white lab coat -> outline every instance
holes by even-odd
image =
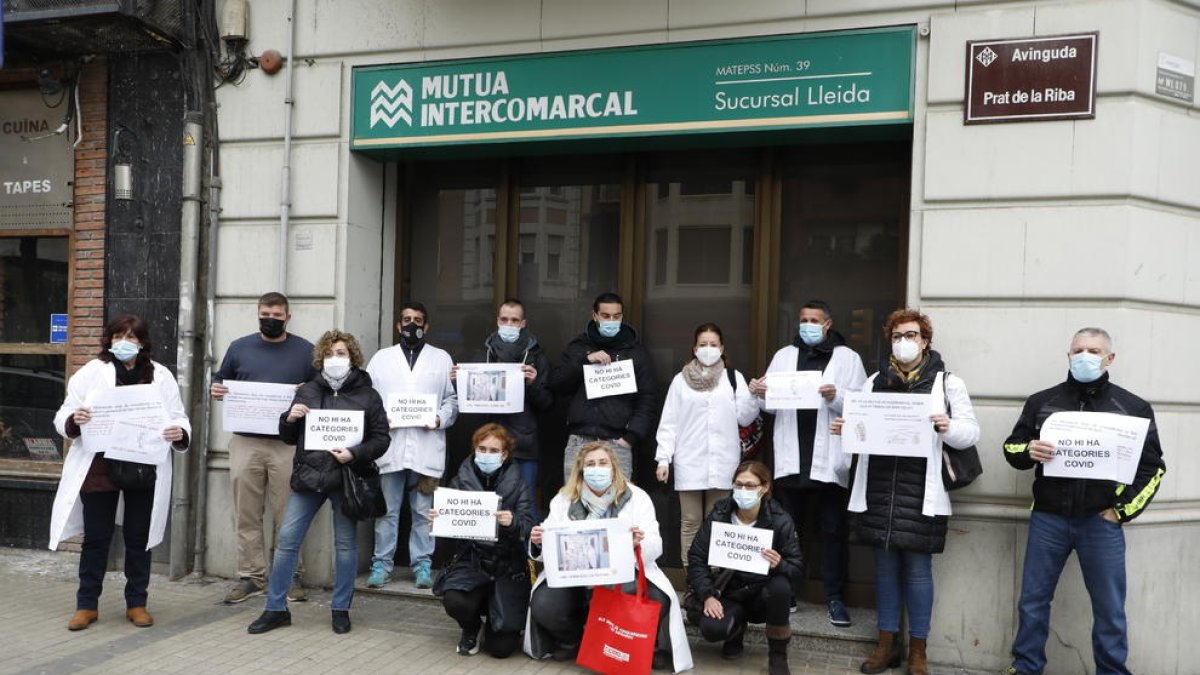
[[[63,464],[63,470],[52,508],[49,549],[56,550],[61,541],[83,532],[83,513],[79,493],[96,452],[103,452],[105,448],[89,448],[82,436],[73,441]],[[66,421],[76,410],[85,407],[89,393],[116,387],[116,364],[94,359],[83,366],[68,381],[66,398],[55,416],[55,425],[58,432],[66,438]],[[168,452],[156,467],[156,478],[147,550],[162,542],[170,509],[173,455]],[[161,364],[153,361],[154,375],[152,384],[158,388],[168,419],[167,426],[180,426],[190,437],[191,427],[182,403],[177,382],[169,370]],[[117,511],[116,523],[123,523],[124,511],[124,499],[122,495]]]
[[[738,426],[751,424],[758,412],[758,406],[741,372],[733,371],[737,384],[736,392],[731,385],[727,373],[723,370],[714,389],[702,392],[690,387],[682,373],[677,374],[671,383],[664,405],[656,437],[658,447],[655,457],[657,464],[673,464],[676,490],[730,489],[734,472],[742,457]]]
[[[654,506],[646,492],[629,482],[630,498],[619,513],[617,517],[641,529],[644,533],[641,548],[644,571],[647,581],[665,594],[671,600],[668,621],[673,659],[673,673],[692,669],[693,663],[679,599],[669,580],[657,565],[656,560],[662,553],[662,540]],[[541,525],[550,526],[569,523],[569,499],[560,492],[551,501],[548,515]],[[531,643],[531,620],[527,612],[524,640],[524,651],[529,655],[535,657]],[[533,589],[545,584],[545,571],[538,576]]]
[[[411,469],[422,475],[440,478],[444,472],[446,459],[445,429],[454,423],[458,415],[457,394],[449,375],[454,362],[447,352],[426,343],[419,354],[414,367],[410,368],[400,344],[379,351],[372,357],[366,368],[374,386],[386,403],[388,393],[410,393],[433,394],[438,395],[440,424],[438,429],[428,430],[421,426],[390,429],[391,442],[388,451],[375,462],[382,474]]]
[[[840,450],[840,444],[835,448],[830,442],[829,430],[832,419],[840,414],[845,393],[859,390],[867,377],[859,355],[848,347],[840,345],[834,348],[831,358],[823,373],[822,383],[834,384],[837,391],[833,401],[823,401],[818,408],[810,475],[811,480],[847,487],[851,457]],[[774,411],[774,467],[775,479],[800,473],[800,466],[797,411],[793,410]],[[792,344],[777,351],[766,372],[795,372],[799,349]],[[755,397],[762,409],[766,411],[765,400]]]
[[[952,414],[947,431],[933,434],[933,445],[927,463],[922,514],[929,517],[952,515],[950,499],[942,481],[943,443],[955,449],[965,448],[979,442],[980,429],[964,382],[956,375],[937,372],[932,388],[930,414],[945,414],[949,408]],[[869,454],[860,456],[856,470],[855,481],[851,494],[848,510],[859,513],[867,511],[866,490]],[[877,372],[864,383],[864,391],[871,391]],[[841,436],[833,436],[835,444],[840,450]]]

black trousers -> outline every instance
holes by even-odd
[[[559,646],[576,646],[580,644],[585,626],[591,597],[591,589],[582,587],[562,588],[552,588],[544,583],[533,591],[530,603],[531,621],[548,633]],[[661,607],[655,648],[655,652],[669,652],[671,644],[668,621],[670,602],[668,596],[652,584],[648,584],[648,598],[660,603]],[[622,585],[621,591],[628,594],[636,593],[636,580]]]
[[[446,613],[457,622],[464,631],[478,631],[482,622],[482,616],[487,614],[489,601],[494,584],[486,584],[469,591],[446,590],[443,596],[443,603]],[[521,645],[521,635],[519,631],[493,632],[489,626],[485,631],[480,645],[482,650],[496,658],[506,658],[515,652]]]
[[[822,546],[822,576],[826,601],[843,599],[847,562],[847,510],[849,491],[837,485],[809,481],[806,488],[799,488],[776,485],[772,492],[792,518],[801,542],[808,540],[808,533],[804,532],[807,510],[815,507],[818,517],[818,525]]]
[[[699,624],[700,631],[705,640],[712,642],[725,641],[733,638],[740,634],[748,622],[764,622],[768,625],[788,625],[790,604],[792,597],[792,587],[786,575],[781,574],[771,576],[758,592],[749,595],[733,590],[726,596],[719,599],[723,607],[724,615],[722,619],[714,619],[702,614]]]
[[[96,610],[102,590],[111,542],[115,528],[115,520],[121,491],[79,493],[83,508],[84,534],[79,566],[79,587],[77,593],[77,609]],[[125,597],[127,608],[146,607],[151,566],[151,552],[146,549],[149,533],[154,490],[140,491],[123,491],[125,499],[123,534],[125,549],[125,574],[126,578]]]

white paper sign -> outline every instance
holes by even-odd
[[[289,409],[296,393],[295,385],[284,384],[229,380],[223,383],[230,389],[223,400],[223,415],[222,422],[224,430],[233,433],[250,433],[270,435],[279,435],[279,416]]]
[[[920,457],[929,457],[932,451],[934,430],[931,420],[931,394],[877,393],[849,393],[845,395],[843,408],[842,449],[846,453]]]
[[[522,364],[510,363],[465,363],[459,365],[456,378],[459,410],[463,413],[488,413],[509,414],[522,412],[524,408],[525,386]]]
[[[632,534],[629,523],[622,518],[574,521],[566,524],[545,527],[542,548],[547,584],[554,588],[622,584],[634,580],[635,569]]]
[[[386,397],[386,408],[390,428],[413,427],[427,427],[435,424],[438,412],[438,394],[389,393]]]
[[[765,575],[770,571],[769,562],[762,555],[763,550],[771,548],[774,534],[772,530],[747,526],[729,524],[713,521],[708,556],[708,565]]]
[[[1149,426],[1150,419],[1109,413],[1083,412],[1058,412],[1049,416],[1042,426],[1040,438],[1056,445],[1055,457],[1043,465],[1043,476],[1109,480],[1129,485],[1134,479]]]
[[[325,451],[337,448],[348,448],[359,445],[362,441],[364,430],[364,410],[310,410],[305,418],[306,422],[305,449],[310,451],[317,450]]]
[[[80,428],[87,447],[105,453],[105,457],[146,464],[156,464],[163,460],[169,449],[169,443],[162,438],[162,432],[168,424],[164,406],[155,384],[130,385],[95,391],[88,395],[86,405],[91,409],[91,420]]]
[[[767,410],[818,409],[822,401],[818,390],[822,383],[822,371],[793,371],[791,372],[773,372],[766,375],[767,390],[765,397],[765,406]]]
[[[583,365],[586,395],[588,399],[594,399],[617,395],[637,393],[637,385],[634,364],[632,360],[612,361],[609,365],[591,364]]]
[[[497,540],[497,520],[494,514],[499,508],[500,498],[497,493],[491,492],[456,490],[440,487],[433,492],[433,507],[438,513],[432,524],[432,533],[434,537],[493,541]]]

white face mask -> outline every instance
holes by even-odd
[[[341,378],[348,374],[350,367],[350,359],[345,357],[330,357],[323,360],[323,369],[326,374],[334,378]]]
[[[913,362],[921,354],[921,348],[915,341],[904,338],[899,341],[892,343],[892,353],[896,360],[905,364]]]
[[[721,358],[721,352],[720,348],[711,346],[704,346],[696,349],[694,353],[698,361],[705,366],[711,366],[717,363]]]

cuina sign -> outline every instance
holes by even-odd
[[[356,150],[622,136],[656,135],[843,125],[909,123],[912,119],[914,28],[897,28],[666,45],[421,64],[357,67],[353,71],[352,146]]]

